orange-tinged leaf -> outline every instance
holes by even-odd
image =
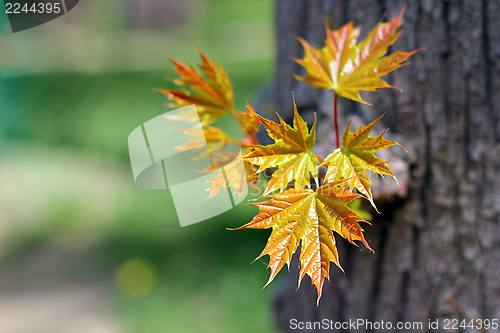
[[[180,75],[179,79],[172,81],[176,84],[189,87],[191,91],[184,88],[178,91],[177,90],[161,89],[159,91],[165,94],[175,102],[169,106],[176,107],[182,107],[194,104],[197,106],[198,113],[203,124],[207,125],[228,113],[234,111],[234,101],[233,90],[229,79],[222,65],[218,66],[204,55],[203,53],[197,50],[201,57],[202,61],[201,69],[205,77],[192,65],[187,66],[173,59],[171,59],[175,66],[175,71]]]
[[[245,146],[241,143],[231,139],[220,129],[216,127],[208,126],[198,127],[188,129],[180,129],[178,130],[190,136],[187,143],[177,147],[175,149],[184,150],[197,149],[201,150],[200,154],[192,159],[195,160],[205,158],[210,158],[210,166],[198,172],[216,172],[216,175],[204,183],[213,183],[209,189],[210,194],[205,200],[213,197],[218,194],[221,189],[232,186],[234,192],[241,197],[244,191],[247,174],[249,182],[255,182],[255,176],[256,168],[247,162],[242,161],[240,153],[230,152],[234,150],[234,146],[228,151],[224,150],[232,144],[239,146]]]
[[[189,150],[194,149],[201,150],[200,155],[192,159],[197,160],[204,158],[211,157],[212,153],[224,150],[229,143],[224,142],[220,142],[206,143],[205,139],[199,138],[192,138],[188,137],[188,142],[180,146],[175,147],[175,149],[180,150]]]
[[[194,114],[191,110],[187,110],[185,111],[181,111],[177,113],[173,114],[169,114],[165,117],[168,119],[179,121],[185,121],[189,123],[195,123],[199,121],[199,118],[198,113]]]
[[[242,169],[239,165],[232,163],[228,163],[224,170],[230,169],[229,178],[227,184],[223,174],[220,170],[216,176],[205,182],[206,183],[213,182],[209,189],[210,195],[206,198],[204,200],[214,197],[222,188],[232,187],[233,193],[238,195],[241,198],[244,188],[244,180],[245,174],[242,175]],[[258,180],[252,165],[244,161],[244,170],[246,174],[247,179],[245,180],[249,183],[255,184]],[[255,173],[250,173],[252,171]]]
[[[323,165],[329,164],[325,178],[325,181],[330,182],[345,179],[351,189],[357,188],[372,204],[375,207],[370,187],[371,183],[366,172],[368,170],[381,175],[388,175],[396,178],[387,166],[388,161],[384,161],[373,154],[377,151],[384,149],[394,145],[398,145],[404,149],[399,143],[384,139],[383,136],[387,130],[376,137],[368,136],[375,125],[382,117],[383,115],[367,126],[361,126],[355,133],[350,132],[351,120],[342,138],[342,148],[338,148],[325,158]]]
[[[189,129],[178,129],[182,132],[193,137],[187,137],[188,142],[182,145],[175,147],[175,149],[184,150],[196,149],[201,150],[200,155],[192,159],[195,160],[206,158],[211,158],[213,154],[220,154],[220,156],[227,153],[220,153],[230,144],[241,146],[245,146],[241,143],[231,139],[220,129],[212,126],[207,126],[199,127],[200,126]]]
[[[223,171],[219,171],[216,176],[204,182],[205,183],[212,183],[209,189],[208,190],[210,194],[208,194],[210,195],[203,200],[206,200],[215,197],[219,192],[221,189],[225,189],[228,185],[224,176],[222,172]]]
[[[343,182],[334,182],[322,186],[315,191],[308,189],[291,189],[273,196],[267,201],[251,204],[260,208],[259,214],[249,223],[239,228],[273,229],[267,245],[259,256],[270,255],[270,260],[268,266],[271,270],[271,276],[266,285],[270,283],[285,264],[289,265],[292,257],[301,241],[302,247],[300,258],[300,268],[299,283],[306,274],[310,277],[318,292],[318,303],[320,298],[324,281],[329,275],[330,262],[334,262],[341,269],[335,244],[334,231],[352,243],[356,240],[360,241],[371,250],[364,237],[359,222],[365,222],[345,205],[361,195],[347,191],[347,187],[338,186]]]
[[[235,144],[240,146],[244,146],[240,142],[233,140],[226,135],[224,131],[216,127],[210,126],[203,126],[202,128],[198,127],[190,129],[178,129],[184,133],[196,137],[204,137],[207,143],[222,142],[226,142]]]
[[[247,103],[247,111],[243,112],[239,112],[240,116],[239,117],[239,122],[242,127],[243,132],[248,135],[250,136],[258,132],[258,128],[261,122],[259,118],[256,115],[256,113],[251,105]]]
[[[199,171],[200,172],[206,173],[216,171],[221,169],[222,168],[226,167],[236,160],[242,162],[240,153],[222,152],[213,152],[211,156],[212,160],[211,166]]]
[[[393,44],[402,32],[401,22],[405,9],[404,7],[397,17],[385,23],[379,22],[376,26],[361,43],[357,44],[360,29],[354,27],[351,21],[337,30],[331,30],[326,25],[326,36],[325,45],[320,49],[315,48],[302,38],[298,38],[304,47],[305,55],[303,59],[293,59],[307,70],[307,75],[304,77],[293,75],[298,79],[318,89],[333,89],[340,96],[363,103],[369,104],[362,100],[359,93],[361,90],[368,91],[376,91],[380,88],[394,88],[380,78],[406,64],[405,61],[418,50],[410,52],[403,52],[399,51],[387,56],[382,57],[387,53],[389,46]]]
[[[274,144],[264,146],[260,145],[251,146],[251,151],[244,156],[244,160],[259,166],[258,173],[272,167],[279,167],[274,173],[263,195],[264,196],[276,190],[283,191],[291,181],[295,180],[295,189],[302,189],[310,184],[310,172],[314,178],[317,174],[317,158],[311,151],[315,144],[315,139],[316,119],[310,132],[309,131],[306,124],[298,113],[297,108],[294,101],[294,111],[293,128],[289,125],[278,115],[280,121],[280,125],[259,115],[255,114],[265,127],[270,137],[275,140]]]
[[[214,177],[204,183],[212,182],[212,186],[209,188],[210,194],[206,199],[213,197],[223,188],[228,187],[232,187],[234,193],[241,197],[245,188],[245,182],[254,184],[258,181],[257,167],[245,161],[243,161],[240,153],[227,152],[221,151],[213,151],[210,156],[211,158],[211,165],[199,172],[206,172],[204,173],[219,171]],[[222,172],[222,168],[224,170],[225,176]]]
[[[248,162],[244,161],[247,178],[248,183],[252,184],[256,184],[259,176],[257,172],[258,168],[254,165]]]
[[[213,157],[214,164],[212,165],[214,169],[210,167],[201,171],[202,172],[218,171],[218,173],[212,178],[206,181],[205,183],[212,183],[212,185],[209,189],[210,195],[204,200],[214,197],[222,188],[231,187],[234,194],[238,194],[241,199],[247,181],[246,176],[247,178],[246,168],[244,162],[237,158],[231,159],[224,155],[224,159],[220,160]]]

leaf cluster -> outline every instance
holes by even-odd
[[[189,142],[176,148],[180,150],[198,149],[201,153],[194,159],[210,158],[211,166],[199,172],[215,172],[214,176],[206,182],[212,183],[209,189],[210,195],[205,199],[210,199],[218,194],[221,189],[231,187],[234,193],[241,197],[245,186],[240,180],[243,176],[248,175],[249,182],[256,183],[255,167],[246,161],[243,165],[237,161],[238,154],[233,147],[245,148],[258,143],[254,134],[258,132],[260,121],[258,116],[249,104],[246,111],[236,111],[234,107],[234,93],[228,76],[222,65],[215,63],[197,49],[202,61],[199,70],[191,64],[185,65],[173,59],[170,59],[175,66],[175,70],[180,77],[172,81],[180,86],[180,90],[164,89],[157,90],[166,95],[172,101],[169,105],[173,107],[181,107],[195,105],[198,115],[194,118],[192,112],[184,112],[174,117],[174,120],[196,122],[201,121],[201,128],[194,125],[192,129],[182,130],[187,136]],[[223,117],[230,113],[236,119],[242,130],[246,135],[241,141],[233,140],[221,129],[211,125],[218,119]],[[227,149],[229,145],[233,149]]]
[[[190,141],[178,149],[198,148],[200,139],[208,143],[208,150],[200,151],[200,156],[210,156],[213,162],[211,169],[203,170],[207,172],[225,168],[226,172],[248,175],[252,183],[266,170],[275,170],[258,202],[250,204],[259,208],[259,213],[248,223],[238,228],[272,229],[268,242],[259,257],[269,255],[270,283],[285,264],[289,266],[293,255],[301,244],[299,286],[303,276],[308,275],[318,291],[318,303],[321,296],[324,279],[329,277],[330,261],[341,269],[334,233],[343,237],[356,246],[358,241],[371,250],[363,235],[362,222],[368,223],[347,206],[356,198],[365,198],[375,208],[368,171],[382,176],[386,175],[395,177],[385,161],[375,156],[376,152],[394,145],[402,146],[383,137],[387,130],[376,136],[369,135],[382,116],[368,125],[351,132],[351,121],[342,136],[342,146],[335,149],[323,160],[313,152],[316,141],[316,119],[310,130],[300,115],[294,100],[293,123],[288,125],[278,114],[278,123],[258,115],[249,104],[245,112],[238,112],[234,109],[233,90],[226,73],[221,65],[217,65],[199,51],[202,62],[199,72],[192,64],[184,65],[174,60],[175,70],[181,77],[173,82],[181,86],[179,90],[159,90],[173,101],[172,106],[179,107],[195,104],[202,124],[202,129],[185,131]],[[330,89],[342,97],[366,104],[361,98],[359,91],[375,91],[380,88],[394,88],[380,78],[386,74],[404,65],[407,58],[419,50],[385,54],[402,32],[401,25],[404,8],[397,17],[385,23],[379,22],[363,41],[357,42],[360,30],[350,22],[336,30],[331,30],[327,25],[325,45],[320,49],[310,46],[307,41],[299,37],[305,52],[304,59],[295,59],[308,73],[304,76],[293,76],[317,89]],[[233,115],[247,136],[241,141],[231,140],[221,129],[210,125],[217,119],[228,114]],[[230,187],[241,196],[243,184],[229,183],[220,174],[211,180],[212,184],[208,198],[215,196],[222,188]],[[238,145],[243,151],[244,169],[235,162],[235,156],[222,151],[228,145]],[[261,123],[275,143],[267,145],[259,145],[255,136]],[[321,174],[320,168],[326,168],[326,173]]]

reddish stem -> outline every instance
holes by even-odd
[[[314,154],[317,159],[318,159],[320,163],[323,163],[324,161],[322,158],[315,154]]]
[[[339,143],[339,139],[338,122],[337,118],[338,120],[337,104],[338,96],[334,90],[334,100],[333,104],[334,112],[334,123],[336,139],[336,148],[339,148],[340,144]]]
[[[257,139],[256,138],[255,134],[251,134],[250,137],[252,141],[253,146],[254,145],[258,145],[259,143]]]

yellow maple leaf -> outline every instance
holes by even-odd
[[[281,124],[278,124],[259,115],[255,114],[265,127],[270,137],[275,140],[274,144],[264,146],[260,145],[255,145],[251,146],[251,150],[242,158],[246,161],[259,166],[257,173],[261,172],[268,168],[277,167],[277,170],[273,174],[263,195],[264,196],[276,190],[283,191],[291,181],[295,180],[294,188],[301,189],[310,185],[310,173],[313,177],[317,177],[317,158],[311,151],[315,144],[315,139],[316,119],[309,133],[307,125],[298,113],[294,100],[294,111],[293,128],[289,125],[278,115]]]
[[[405,62],[410,56],[419,51],[405,52],[399,51],[383,57],[387,53],[389,46],[395,42],[401,33],[401,21],[405,9],[403,9],[397,17],[385,23],[379,22],[376,26],[361,43],[357,44],[360,28],[355,28],[352,21],[346,24],[337,30],[331,30],[326,25],[326,38],[324,47],[320,49],[315,48],[302,38],[298,38],[305,50],[305,55],[303,59],[293,59],[307,70],[307,75],[303,77],[294,74],[295,78],[308,84],[317,89],[333,89],[339,96],[370,105],[362,100],[359,93],[361,90],[368,91],[375,91],[379,88],[395,88],[380,78],[406,64]]]
[[[239,111],[239,122],[242,127],[242,131],[246,134],[250,136],[251,136],[258,132],[258,128],[260,124],[260,120],[256,115],[256,113],[252,106],[247,102],[247,111],[243,112]]]
[[[394,145],[398,145],[404,149],[399,143],[384,139],[383,136],[387,130],[376,137],[368,136],[375,125],[382,117],[383,115],[367,126],[361,126],[358,130],[353,133],[350,130],[352,119],[349,123],[347,128],[342,137],[342,147],[335,150],[329,155],[325,159],[322,165],[328,165],[325,181],[329,182],[341,180],[345,180],[351,189],[357,188],[372,204],[375,207],[370,187],[371,183],[366,172],[368,170],[381,175],[388,175],[396,178],[387,165],[388,162],[381,159],[374,155],[376,151],[384,149]]]
[[[228,154],[225,156],[222,154],[217,154],[223,156],[221,159],[213,158],[213,164],[200,172],[210,172],[214,170],[217,172],[215,176],[205,182],[206,183],[212,183],[211,187],[207,190],[211,193],[205,200],[209,199],[217,195],[222,188],[230,188],[233,190],[233,194],[237,194],[241,198],[246,187],[246,183],[250,181],[247,177],[250,177],[249,173],[248,163],[243,161],[233,154]]]
[[[346,204],[361,196],[351,192],[340,182],[327,183],[314,191],[310,189],[291,189],[273,196],[267,201],[251,204],[259,208],[259,213],[252,221],[238,229],[246,228],[263,229],[271,228],[273,229],[266,246],[258,258],[268,254],[270,258],[268,266],[271,270],[270,278],[266,285],[270,283],[285,264],[289,266],[292,257],[301,241],[299,285],[304,276],[308,275],[317,289],[318,295],[318,303],[321,296],[324,279],[329,277],[330,262],[334,262],[341,270],[333,230],[350,242],[356,245],[355,240],[361,241],[367,248],[371,250],[363,235],[363,231],[358,222],[366,222],[349,209]]]

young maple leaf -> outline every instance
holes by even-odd
[[[179,131],[191,136],[198,137],[201,142],[211,143],[222,142],[232,143],[240,146],[244,146],[239,142],[234,140],[228,137],[226,133],[222,130],[216,127],[211,126],[207,126],[199,127],[199,126],[194,128],[188,129],[179,129]],[[177,147],[175,149],[183,149]],[[182,145],[178,147],[183,147]]]
[[[255,114],[265,127],[270,137],[275,140],[274,144],[264,146],[260,145],[251,146],[251,151],[244,156],[244,160],[259,166],[257,173],[261,172],[268,168],[275,167],[279,167],[273,174],[263,195],[264,196],[276,190],[283,191],[292,180],[295,180],[294,188],[298,189],[302,189],[306,186],[310,186],[310,172],[314,178],[317,176],[317,158],[311,151],[315,144],[316,117],[310,133],[306,124],[298,113],[294,100],[294,111],[293,128],[289,125],[278,115],[281,124],[278,124],[259,115]]]
[[[348,191],[346,186],[341,187],[343,180],[326,184],[314,191],[310,189],[291,189],[275,195],[268,201],[250,204],[259,207],[259,213],[252,221],[238,229],[247,228],[262,229],[273,228],[266,246],[257,259],[265,255],[270,255],[270,260],[268,266],[271,270],[271,275],[266,285],[270,283],[285,264],[289,266],[292,257],[301,241],[299,286],[302,279],[306,274],[310,277],[318,292],[318,303],[321,296],[324,279],[329,277],[330,262],[334,262],[341,270],[333,230],[350,242],[356,245],[355,240],[361,241],[367,248],[371,250],[363,235],[363,231],[358,222],[366,222],[345,205],[361,196]]]
[[[239,111],[240,117],[239,115],[240,124],[244,133],[250,136],[258,132],[258,128],[260,124],[260,120],[256,115],[256,113],[252,106],[247,102],[247,111],[243,112]]]
[[[404,149],[399,143],[381,138],[388,130],[385,131],[375,138],[369,135],[374,126],[382,117],[383,115],[367,126],[361,126],[355,133],[350,132],[351,120],[342,138],[342,148],[338,148],[326,157],[322,165],[329,164],[325,178],[325,182],[330,182],[345,179],[348,185],[352,189],[357,188],[371,203],[375,207],[370,187],[371,183],[366,173],[366,169],[378,174],[391,176],[398,181],[386,164],[390,162],[382,160],[373,154],[377,151],[384,149],[394,145],[397,145]]]
[[[406,64],[405,62],[410,56],[419,51],[405,52],[399,51],[383,57],[387,53],[389,46],[393,44],[402,32],[401,22],[405,7],[398,16],[386,23],[379,22],[376,26],[361,43],[357,44],[360,28],[354,28],[353,22],[349,22],[337,30],[333,31],[326,26],[326,39],[324,47],[320,49],[315,48],[302,38],[298,38],[305,50],[305,55],[303,59],[293,59],[307,70],[307,74],[304,78],[294,74],[295,78],[308,84],[317,89],[333,89],[339,96],[370,105],[361,99],[359,91],[375,91],[379,88],[394,88],[380,78],[385,75]]]
[[[204,200],[214,197],[223,188],[230,187],[233,189],[233,193],[241,197],[245,188],[245,182],[256,184],[257,179],[255,174],[257,169],[254,165],[242,160],[240,153],[222,152],[216,152],[210,155],[211,159],[211,165],[199,172],[210,172],[219,171],[215,176],[205,182],[206,183],[213,183],[209,189],[210,195],[206,198]]]
[[[192,92],[184,88],[179,91],[166,89],[159,89],[159,91],[165,94],[171,99],[176,101],[169,106],[176,107],[182,107],[194,104],[196,105],[200,119],[204,125],[210,124],[219,118],[230,112],[234,112],[234,101],[233,90],[229,79],[223,67],[219,63],[219,67],[205,56],[201,51],[197,50],[201,57],[203,63],[200,67],[206,78],[203,78],[196,68],[190,63],[188,67],[173,59],[169,59],[176,65],[175,71],[180,75],[179,79],[172,81],[179,85],[189,86]],[[179,119],[184,116],[180,114]]]
[[[233,144],[241,146],[243,145],[239,142],[231,139],[225,134],[225,132],[218,128],[210,126],[199,126],[189,129],[177,129],[180,131],[193,137],[187,137],[188,142],[182,145],[175,147],[175,149],[184,151],[189,150],[200,150],[200,154],[196,157],[192,160],[197,160],[205,158],[209,158],[214,154],[222,151],[226,148],[228,144]]]
[[[212,198],[223,188],[230,187],[233,189],[233,193],[238,195],[241,199],[247,180],[247,176],[245,164],[242,160],[235,158],[233,159],[225,160],[214,169],[220,171],[212,178],[206,181],[205,183],[212,183],[212,185],[209,189],[210,194],[205,200]],[[201,171],[202,172],[209,172],[213,171],[212,166],[211,166]],[[218,160],[215,158],[214,162]],[[216,163],[212,164],[216,166]]]
[[[242,143],[231,139],[221,129],[211,126],[199,126],[189,129],[180,129],[178,130],[192,137],[188,137],[188,142],[175,148],[179,150],[189,150],[193,149],[200,150],[200,154],[192,159],[195,160],[205,158],[210,158],[210,166],[198,172],[216,172],[216,175],[204,183],[213,183],[209,189],[210,195],[205,200],[216,196],[222,188],[232,187],[234,193],[241,197],[245,188],[245,182],[250,182],[254,183],[258,180],[255,175],[257,169],[254,165],[242,160],[240,153],[235,151],[234,145],[244,147]],[[229,147],[229,152],[225,149]]]

